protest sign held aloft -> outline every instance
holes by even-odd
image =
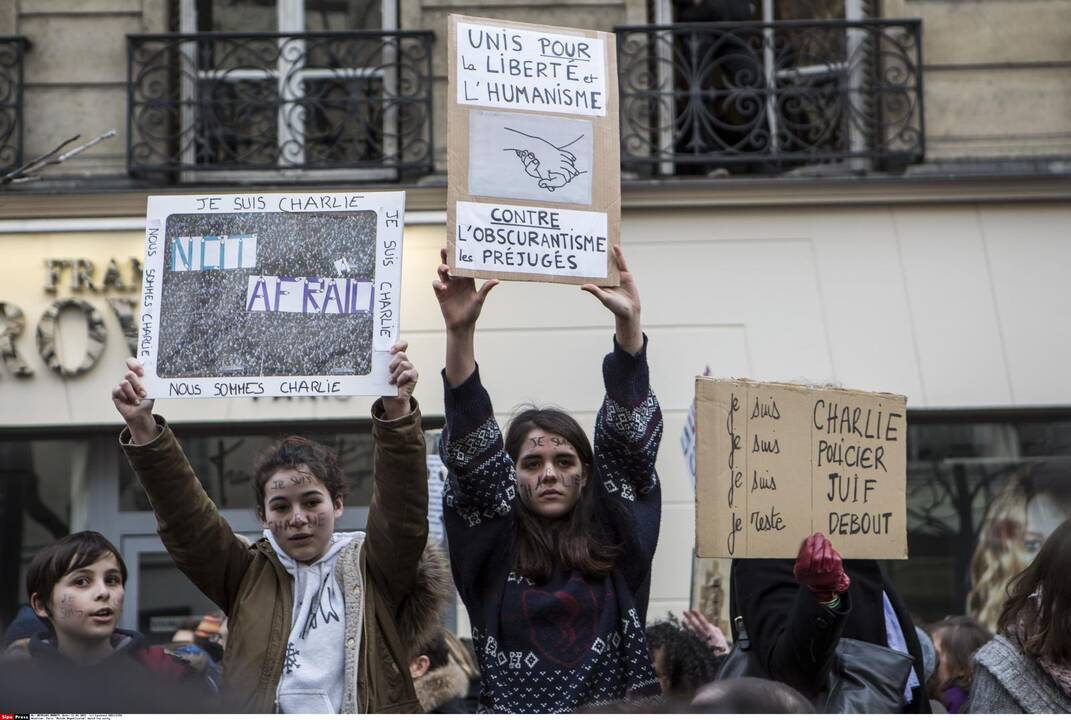
[[[207,196],[154,196],[149,198],[137,355],[146,370],[145,385],[151,397],[299,396],[394,395],[398,389],[388,383],[389,351],[398,335],[404,192],[384,193],[305,193]]]
[[[802,539],[818,531],[826,535],[845,558],[906,559],[906,398],[896,395],[794,385],[696,377],[697,500],[696,505],[697,549],[700,557],[743,558],[795,558]]]
[[[619,281],[610,246],[619,242],[620,198],[618,101],[614,36],[610,33],[561,28],[451,15],[449,28],[448,191],[448,239],[450,268],[458,276],[614,286]]]

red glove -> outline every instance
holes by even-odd
[[[839,595],[847,591],[850,585],[850,577],[844,572],[842,557],[833,547],[831,542],[819,532],[805,539],[801,545],[793,570],[795,578],[799,584],[807,586],[819,602],[826,603],[832,602]]]

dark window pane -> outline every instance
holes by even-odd
[[[377,30],[382,26],[381,7],[381,0],[304,0],[306,29],[311,32],[320,31],[357,30]]]
[[[4,625],[15,614],[18,604],[27,602],[24,580],[25,569],[36,552],[51,541],[70,532],[72,497],[72,488],[86,485],[88,468],[90,440],[0,440],[0,547],[3,551],[0,555],[0,625]]]
[[[222,509],[254,508],[254,499],[251,477],[258,456],[280,438],[276,434],[194,435],[184,437],[180,435],[180,441],[197,475],[209,496]],[[338,454],[341,467],[350,484],[350,491],[345,500],[346,506],[367,506],[371,501],[372,438],[369,430],[352,433],[310,433],[305,436],[330,447]],[[120,511],[151,511],[148,499],[124,458],[120,463]]]
[[[945,422],[943,423],[914,422],[909,426],[907,502],[910,560],[889,564],[897,586],[913,612],[929,621],[951,614],[971,614],[993,630],[1008,580],[1031,561],[1046,538],[1071,511],[1071,421]]]

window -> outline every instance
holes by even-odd
[[[660,154],[671,155],[677,164],[665,163],[660,173],[772,172],[825,159],[864,155],[874,140],[868,88],[871,50],[876,35],[868,30],[821,21],[861,21],[868,15],[869,0],[658,0],[655,23],[737,23],[740,27],[676,31],[672,43],[651,38],[658,56],[655,65],[663,76],[658,86],[673,89],[672,101],[659,103]],[[800,20],[819,22],[799,27],[759,26],[763,23]],[[865,169],[860,160],[852,160],[852,169]]]
[[[180,429],[177,434],[196,474],[209,496],[220,509],[249,509],[252,517],[255,503],[251,481],[252,473],[259,455],[282,437],[286,433],[203,434]],[[373,445],[370,428],[366,426],[353,432],[337,433],[310,430],[301,434],[334,450],[339,459],[340,466],[351,487],[344,503],[348,507],[368,506],[371,502]],[[119,511],[152,511],[147,498],[125,458],[119,458]]]
[[[975,419],[968,415],[950,419],[919,413],[909,417],[907,504],[910,560],[889,563],[890,574],[911,611],[929,622],[950,614],[970,614],[993,630],[1003,601],[1007,582],[1034,558],[1046,538],[1071,513],[1071,413],[1018,417],[995,416]]]
[[[76,530],[84,529],[86,494],[90,467],[90,441],[86,439],[37,440],[31,439],[0,439],[0,548],[4,549],[0,556],[0,626],[5,626],[14,615],[19,604],[26,603],[25,571],[35,553],[53,540],[70,533],[74,523]]]
[[[391,66],[400,51],[398,44],[377,38],[332,38],[304,33],[394,29],[396,25],[396,0],[182,0],[181,31],[233,33],[228,38],[203,38],[183,52],[196,54],[193,72],[184,79],[182,128],[196,127],[195,140],[183,148],[183,165],[217,169],[231,167],[236,170],[377,165],[399,155],[398,138],[390,130],[398,120],[399,107],[385,100],[397,82],[398,69]],[[253,33],[282,33],[284,38],[258,36]],[[388,177],[382,170],[370,172],[377,177]]]

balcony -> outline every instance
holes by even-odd
[[[395,180],[432,171],[433,159],[431,62],[433,33],[421,31],[348,31],[312,33],[219,33],[128,35],[128,168],[131,175],[167,182],[287,180]]]
[[[10,172],[23,164],[23,63],[27,42],[25,38],[14,36],[0,36],[0,175]]]
[[[786,21],[747,24],[711,23],[617,27],[622,168],[644,178],[677,175],[769,174],[818,172],[830,164],[839,172],[897,171],[924,158],[921,58],[921,20],[871,21]]]

